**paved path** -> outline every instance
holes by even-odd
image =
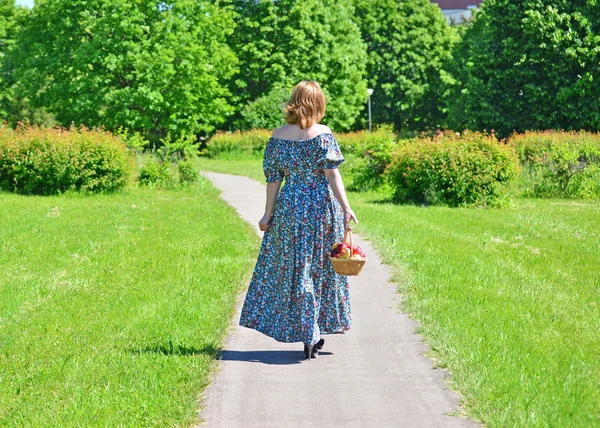
[[[326,335],[324,351],[315,360],[303,361],[302,344],[282,344],[253,330],[237,326],[241,304],[233,321],[235,327],[225,345],[219,371],[205,394],[201,416],[209,427],[247,428],[262,427],[358,427],[363,428],[378,427],[473,427],[478,425],[471,421],[446,415],[456,409],[458,397],[446,388],[444,382],[445,372],[432,368],[432,362],[422,355],[426,348],[415,331],[416,323],[397,309],[399,301],[395,286],[389,282],[390,272],[386,265],[382,265],[372,246],[355,235],[355,240],[370,257],[361,276],[350,278],[353,319],[353,329],[342,335]],[[257,223],[264,211],[265,187],[257,182],[244,177],[207,172],[202,174],[222,190],[222,198],[235,208],[241,217],[257,228]]]

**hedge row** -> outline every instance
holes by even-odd
[[[266,130],[253,130],[243,132],[239,131],[233,132],[218,132],[209,139],[199,154],[210,158],[253,157],[258,158],[262,157],[267,143],[272,133]]]
[[[50,195],[71,190],[95,192],[109,192],[123,187],[126,183],[133,164],[133,158],[130,152],[120,138],[110,133],[101,130],[50,128],[32,126],[18,128],[14,130],[4,127],[0,128],[0,189],[26,194]]]
[[[542,197],[595,198],[600,197],[600,135],[587,132],[547,132],[528,132],[510,137],[510,144],[516,151],[527,175],[528,187],[525,192],[531,196]]]
[[[600,197],[600,135],[584,132],[530,132],[514,135],[507,141],[500,141],[492,134],[446,132],[435,136],[424,136],[400,141],[389,128],[381,128],[372,133],[363,131],[336,135],[343,153],[352,160],[349,172],[351,179],[349,187],[354,190],[366,190],[376,188],[387,182],[392,188],[398,200],[452,205],[494,205],[500,202],[519,172],[523,171],[524,192],[527,196],[594,198]],[[207,144],[202,154],[211,157],[249,156],[261,157],[270,134],[267,130],[216,134]]]

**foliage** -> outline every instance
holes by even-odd
[[[241,156],[262,157],[266,145],[272,133],[266,130],[251,130],[253,131],[242,132],[238,131],[234,132],[218,132],[207,141],[205,148],[201,151],[201,155],[211,158],[227,156]]]
[[[138,180],[142,185],[153,186],[159,186],[165,188],[173,188],[177,183],[185,185],[197,182],[199,178],[199,172],[196,165],[199,144],[193,136],[183,136],[177,139],[173,139],[169,133],[167,136],[160,141],[160,146],[144,156],[145,160],[144,164],[140,169]]]
[[[200,176],[198,168],[194,159],[186,159],[178,162],[178,171],[179,179],[180,183],[185,184],[192,184],[198,181]]]
[[[153,157],[152,157],[144,163],[144,165],[140,168],[138,180],[142,186],[150,186],[159,185],[167,188],[174,184],[174,178],[171,173],[170,168],[170,163]]]
[[[443,114],[440,98],[442,72],[442,65],[450,58],[451,48],[456,39],[455,31],[446,22],[438,6],[427,0],[407,0],[401,1],[379,0],[355,0],[356,12],[361,28],[362,36],[368,47],[367,73],[370,87],[374,89],[372,97],[372,110],[374,120],[379,123],[394,123],[397,129],[434,129],[440,126]]]
[[[234,128],[244,131],[256,129],[274,129],[285,124],[283,113],[283,108],[290,96],[291,92],[291,88],[287,89],[283,88],[274,88],[265,95],[247,103],[242,109],[240,113],[241,118],[236,123]]]
[[[223,122],[232,109],[227,100],[229,94],[223,83],[236,70],[236,57],[224,42],[234,29],[231,13],[214,1],[176,0],[167,3],[120,0],[44,0],[33,8],[11,54],[11,60],[18,66],[15,74],[22,94],[28,97],[35,106],[43,106],[55,114],[60,125],[81,124],[115,130],[120,127],[139,132],[155,141],[171,132],[178,135],[207,133]]]
[[[517,176],[519,169],[517,156],[510,147],[498,142],[494,135],[465,132],[462,136],[449,132],[436,137],[416,139],[409,143],[398,146],[392,157],[392,162],[385,172],[394,190],[395,198],[402,202],[413,202],[454,206],[469,205],[497,205],[501,200],[507,184]]]
[[[327,113],[323,121],[333,128],[339,130],[350,129],[366,102],[366,83],[364,79],[366,62],[366,51],[358,28],[353,19],[354,11],[351,0],[259,0],[255,1],[231,0],[236,14],[237,29],[230,38],[230,45],[240,60],[239,72],[232,81],[232,92],[239,95],[241,106],[259,99],[277,88],[290,88],[301,80],[317,80],[322,86],[328,98]]]
[[[556,0],[550,3],[533,0],[514,2],[507,0],[486,0],[456,50],[454,97],[449,97],[450,126],[456,129],[468,128],[474,130],[495,129],[501,137],[506,137],[514,131],[537,130],[541,129],[600,130],[600,112],[595,106],[600,94],[600,10],[596,0]]]
[[[12,130],[5,127],[0,128],[0,189],[27,194],[49,195],[70,190],[96,192],[109,192],[121,188],[127,183],[133,160],[127,148],[118,137],[101,130],[90,130],[83,128],[72,128],[68,130],[60,128],[45,128],[34,126],[28,126]]]
[[[548,132],[527,132],[523,134],[513,135],[509,141],[516,151],[527,175],[530,186],[528,193],[534,196],[549,197],[594,198],[600,197],[600,134],[594,134],[586,132]]]
[[[397,138],[391,127],[382,126],[377,128],[371,133],[367,131],[362,131],[337,134],[336,137],[340,145],[342,152],[345,156],[349,155],[353,155],[357,157],[352,163],[349,173],[352,182],[349,185],[349,189],[362,191],[379,187],[383,182],[383,173],[391,161],[391,154],[397,143]]]
[[[13,127],[20,122],[31,124],[37,124],[49,126],[54,126],[55,122],[52,115],[48,114],[44,108],[34,108],[28,99],[19,95],[17,89],[19,83],[14,75],[14,71],[17,66],[14,62],[11,53],[17,39],[19,30],[27,23],[29,15],[29,8],[15,6],[15,0],[0,0],[0,121],[5,121]]]

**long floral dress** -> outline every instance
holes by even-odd
[[[328,132],[306,140],[291,140],[271,138],[266,146],[263,167],[268,182],[281,182],[285,176],[285,183],[278,195],[270,227],[264,235],[260,251],[241,314],[240,325],[255,329],[281,342],[302,342],[308,345],[316,343],[322,334],[340,333],[352,327],[349,290],[347,277],[336,274],[328,258],[331,246],[336,242],[341,242],[344,234],[343,213],[322,170],[335,168],[344,161],[335,137]]]

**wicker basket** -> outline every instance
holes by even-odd
[[[335,271],[340,275],[349,276],[358,276],[361,272],[364,265],[367,260],[366,258],[357,259],[355,258],[337,258],[329,257],[332,263]],[[349,235],[349,240],[351,252],[353,252],[353,242],[351,229],[347,229],[344,238],[344,243],[346,242]]]

